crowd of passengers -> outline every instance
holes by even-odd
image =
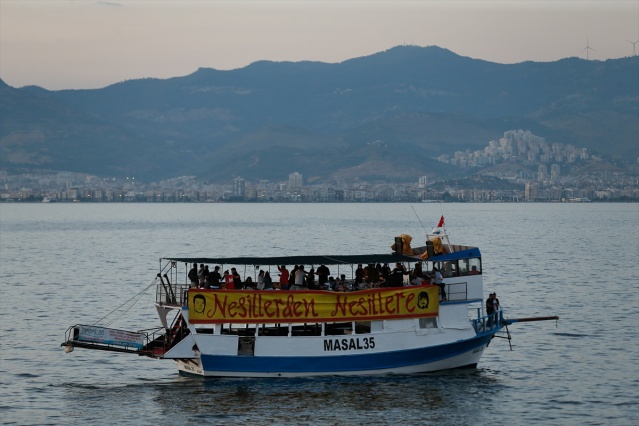
[[[348,291],[358,290],[371,288],[413,286],[428,284],[434,284],[440,286],[445,301],[445,295],[443,278],[450,276],[450,262],[444,262],[441,272],[434,264],[431,271],[423,271],[421,262],[416,262],[412,270],[405,268],[403,264],[397,263],[392,270],[388,264],[369,264],[365,267],[359,263],[352,279],[347,279],[345,273],[333,278],[328,267],[322,264],[316,270],[313,266],[306,272],[304,265],[295,265],[290,272],[285,265],[278,266],[278,280],[273,280],[269,271],[260,270],[255,281],[249,276],[243,280],[235,267],[220,273],[220,266],[215,266],[213,270],[209,271],[208,265],[200,264],[199,269],[195,262],[187,275],[193,288],[216,289],[221,288],[225,289],[288,290],[308,289],[313,290]],[[468,270],[467,275],[472,275],[480,273],[476,266]]]

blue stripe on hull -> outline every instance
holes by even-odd
[[[462,341],[444,345],[407,350],[378,353],[350,355],[334,355],[303,357],[274,357],[201,355],[201,360],[204,371],[259,373],[336,373],[392,369],[430,363],[454,357],[468,352],[487,344],[493,336],[489,334]]]

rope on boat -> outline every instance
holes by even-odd
[[[107,323],[102,326],[107,327],[120,318],[132,308],[144,295],[149,289],[157,284],[157,276],[151,283],[142,290],[107,314],[98,320],[92,325],[97,325],[104,320],[125,306],[130,303],[130,305],[125,309],[121,311],[120,315],[116,317]]]

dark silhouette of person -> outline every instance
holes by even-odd
[[[358,266],[356,270],[355,271],[355,281],[358,285],[364,283],[364,278],[365,272],[362,264],[358,264]]]
[[[197,263],[193,263],[193,267],[189,270],[188,277],[190,281],[191,285],[191,287],[195,287],[194,288],[198,287],[198,274]]]
[[[242,282],[241,277],[237,271],[235,267],[231,268],[231,273],[234,284],[234,289],[239,290],[243,289],[244,288],[244,284]]]
[[[403,287],[403,278],[405,270],[401,263],[396,263],[396,267],[392,270],[390,282],[385,285],[387,287]]]
[[[264,290],[273,290],[273,282],[269,272],[267,271],[264,276]]]
[[[330,274],[330,270],[329,269],[326,265],[322,264],[317,268],[316,273],[318,277],[318,286],[319,288],[323,288],[325,284],[329,281],[328,280]]]
[[[315,274],[316,276],[315,269],[311,268],[309,272],[307,273],[306,278],[306,284],[309,289],[315,289],[317,288],[315,280]]]
[[[222,277],[219,271],[220,267],[219,266],[215,266],[214,270],[209,275],[209,280],[211,284],[211,287],[215,288],[219,288]]]
[[[487,326],[490,327],[492,326],[493,322],[494,313],[499,309],[499,302],[497,298],[496,300],[496,293],[490,293],[488,298],[486,301],[486,313],[489,317],[487,321]]]

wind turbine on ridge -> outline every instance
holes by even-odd
[[[639,40],[632,42],[634,41],[626,40],[627,41],[633,45],[633,56],[636,56],[636,44],[639,43]]]
[[[585,49],[586,53],[586,59],[589,60],[589,52],[590,50],[595,51],[597,51],[589,46],[589,41],[587,37],[587,45],[582,51],[582,53]]]

